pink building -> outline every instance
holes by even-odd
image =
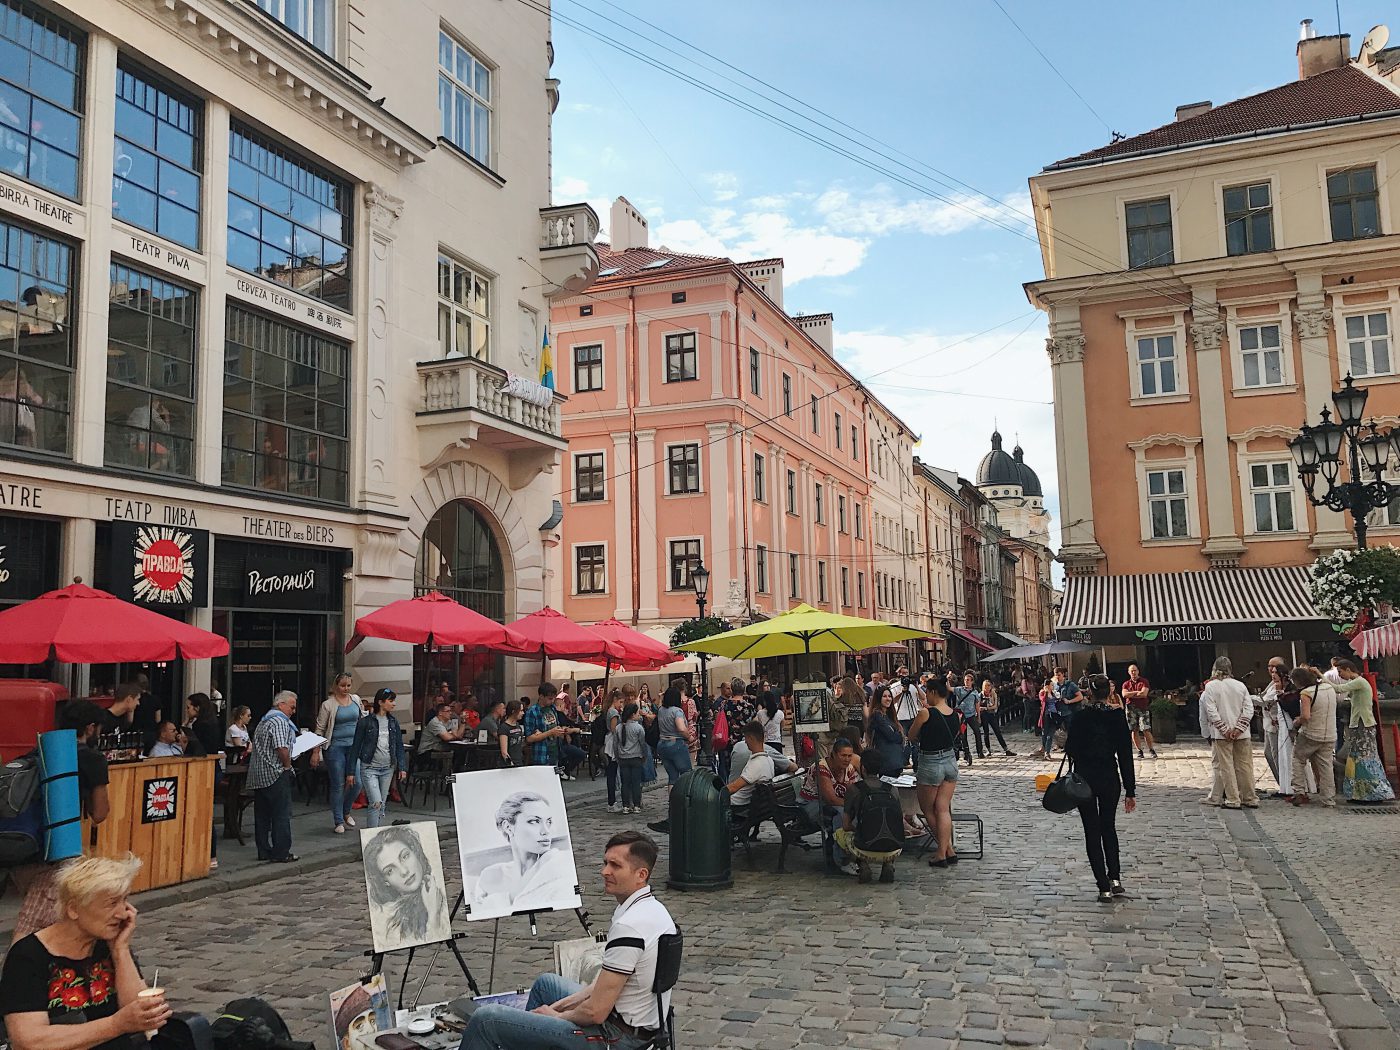
[[[783,310],[782,259],[744,263],[648,248],[646,220],[622,197],[611,210],[612,246],[600,245],[600,277],[587,293],[553,302],[551,329],[558,389],[567,396],[562,431],[569,444],[561,481],[564,520],[554,568],[562,610],[581,623],[613,616],[644,628],[678,622],[697,613],[689,570],[702,560],[711,573],[710,610],[732,618],[784,610],[799,602],[854,615],[874,614],[865,421],[869,396],[832,357],[831,314],[791,317]]]

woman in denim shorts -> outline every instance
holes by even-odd
[[[919,742],[919,755],[916,766],[917,795],[921,810],[937,841],[937,850],[929,862],[932,867],[946,867],[959,859],[953,851],[951,806],[958,776],[955,748],[962,725],[962,716],[949,705],[947,683],[934,676],[925,686],[925,706],[918,711],[909,731],[910,738]]]

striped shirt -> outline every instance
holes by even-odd
[[[253,736],[250,763],[246,786],[249,791],[265,788],[275,783],[285,770],[276,751],[281,748],[291,749],[297,735],[297,729],[289,717],[274,706],[260,721]]]
[[[626,976],[626,981],[613,1008],[627,1024],[639,1029],[658,1028],[661,1019],[657,1016],[657,999],[652,989],[657,963],[658,941],[662,935],[676,933],[676,927],[668,911],[652,894],[650,886],[644,886],[617,907],[613,915],[602,960],[603,969]],[[663,1011],[669,1007],[669,992],[663,994]]]

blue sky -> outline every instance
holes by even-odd
[[[1299,19],[1313,17],[1319,34],[1337,31],[1333,5],[1273,0],[1179,1],[1171,5],[1001,2],[1087,103],[1078,98],[991,0],[959,5],[898,0],[853,4],[813,0],[718,0],[686,5],[633,0],[554,0],[556,65],[564,98],[554,120],[554,199],[591,201],[606,225],[608,202],[624,194],[649,218],[653,246],[745,258],[785,257],[788,312],[834,312],[838,357],[924,439],[918,453],[929,462],[972,475],[996,422],[1010,444],[1018,435],[1057,512],[1052,410],[1043,316],[1030,310],[1020,284],[1043,275],[1027,204],[1026,178],[1050,162],[1108,142],[1111,129],[1132,135],[1172,120],[1176,105],[1207,99],[1220,103],[1295,79]],[[566,23],[574,21],[791,121],[793,116],[722,79],[743,77],[632,18],[631,13],[853,126],[903,162],[941,170],[916,174],[872,155],[884,173],[863,167],[647,65]],[[1342,19],[1354,52],[1367,29],[1391,16],[1400,40],[1400,5],[1342,2]],[[605,19],[622,23],[687,55],[684,61]],[[901,184],[902,176],[944,198]]]

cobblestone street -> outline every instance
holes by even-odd
[[[1182,743],[1141,765],[1138,813],[1120,819],[1129,898],[1107,907],[1096,902],[1076,817],[1045,813],[1033,788],[1033,774],[1053,767],[1026,759],[987,759],[963,774],[954,809],[979,813],[987,823],[986,859],[939,871],[914,858],[900,863],[893,887],[823,876],[816,854],[789,856],[790,875],[773,875],[777,847],[768,831],[751,872],[737,857],[733,889],[710,894],[667,891],[665,859],[655,885],[686,934],[686,964],[676,1000],[681,1046],[777,1048],[818,1045],[911,1050],[1009,1045],[1108,1050],[1119,1047],[1341,1047],[1370,1050],[1399,1046],[1394,921],[1386,904],[1400,888],[1395,814],[1303,811],[1269,800],[1257,811],[1228,812],[1201,806],[1209,769],[1203,748]],[[326,992],[363,973],[368,935],[362,879],[347,846],[344,864],[144,912],[138,948],[180,1007],[212,1011],[237,994],[260,993],[281,1008],[296,1034],[326,1043]],[[522,919],[500,923],[494,989],[515,987],[551,965],[550,943],[579,932],[573,915],[543,916],[535,939]],[[631,819],[605,814],[596,795],[573,802],[571,819],[587,907],[605,925],[613,904],[599,893],[595,867],[604,838]],[[491,924],[467,925],[466,955],[484,990],[491,968]],[[424,993],[424,1002],[461,993],[455,965],[439,957]],[[451,883],[456,878],[455,845],[443,846]],[[661,794],[652,793],[646,819],[659,815]],[[1026,737],[1016,736],[1011,746],[1028,752]]]

